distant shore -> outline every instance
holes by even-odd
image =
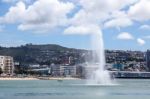
[[[0,77],[0,80],[79,80],[80,78],[64,77]]]
[[[79,78],[67,77],[0,77],[0,81],[5,80],[80,80],[83,78]],[[115,79],[150,79],[150,77],[115,77]]]
[[[78,80],[82,78],[78,78],[68,77],[40,77],[37,79],[42,80]]]
[[[29,77],[19,78],[21,77],[0,77],[0,80],[39,80],[37,78]]]

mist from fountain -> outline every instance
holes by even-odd
[[[102,33],[100,30],[99,32],[95,33],[92,34],[92,48],[93,54],[92,58],[93,62],[91,65],[90,63],[88,67],[95,68],[92,72],[88,73],[90,72],[86,73],[88,74],[88,80],[87,84],[97,85],[101,84],[99,85],[111,85],[112,83],[112,82],[109,72],[106,70],[105,65],[106,65],[105,58],[104,45]]]

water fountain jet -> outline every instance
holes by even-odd
[[[88,76],[88,82],[86,83],[94,85],[96,84],[97,86],[97,84],[104,85],[111,85],[112,83],[109,72],[105,69],[106,61],[105,63],[105,58],[104,45],[102,33],[101,31],[97,32],[92,35],[92,42],[93,58],[93,62],[91,66],[91,64],[87,67],[91,67],[95,68],[92,72],[88,73],[90,72],[87,72]]]

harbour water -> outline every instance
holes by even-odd
[[[118,84],[116,85],[108,85],[110,86],[102,85],[87,85],[83,84],[86,82],[83,80],[62,80],[64,81],[58,80],[21,80],[17,81],[13,80],[7,81],[0,81],[0,99],[150,99],[150,80],[148,79],[119,79],[117,80]]]

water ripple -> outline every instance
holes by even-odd
[[[138,96],[143,95],[149,96],[150,94],[150,93],[110,93],[110,95],[126,95],[124,96],[132,95],[136,95],[134,96],[140,95]]]
[[[17,93],[13,95],[16,96],[64,96],[69,95],[73,96],[80,95],[84,95],[84,93]]]

